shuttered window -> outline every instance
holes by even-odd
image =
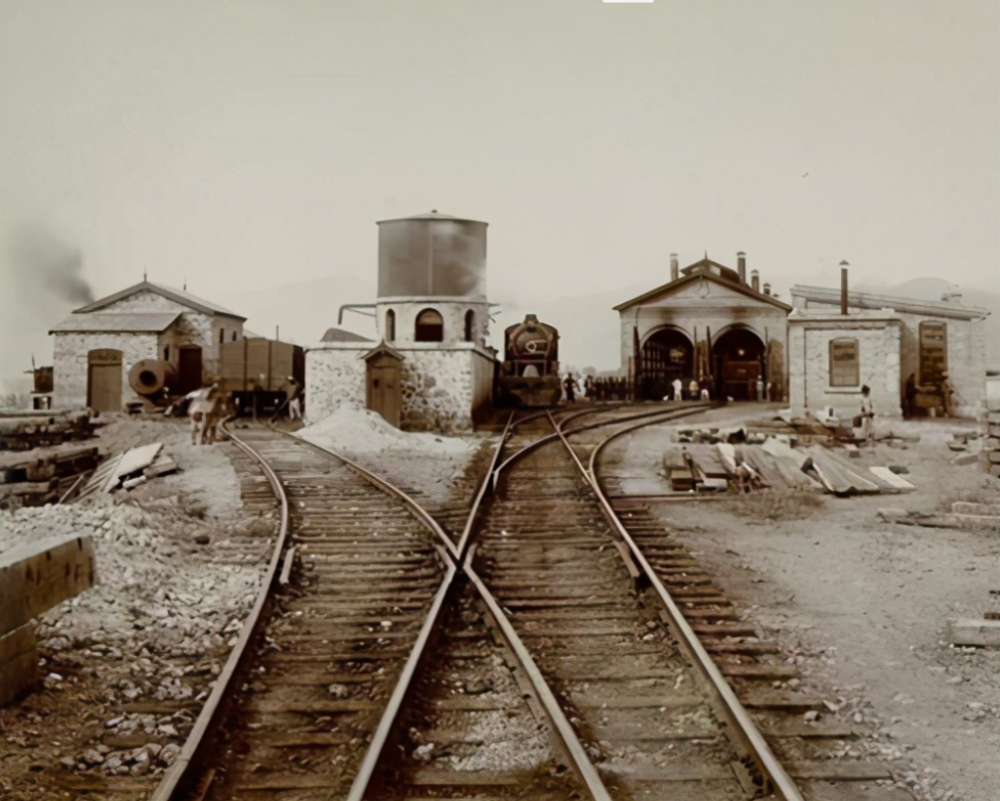
[[[829,374],[831,387],[857,387],[860,383],[860,369],[858,340],[851,338],[838,338],[831,341],[829,345]]]
[[[947,360],[947,328],[944,322],[926,321],[919,324],[919,380],[922,385],[936,385],[940,383],[944,373],[948,371]]]

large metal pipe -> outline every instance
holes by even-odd
[[[840,263],[841,271],[841,315],[846,316],[848,315],[848,269],[849,263],[845,260]]]
[[[148,398],[159,395],[172,384],[176,387],[178,374],[175,366],[169,362],[155,359],[144,359],[134,364],[129,372],[129,386],[138,394]]]

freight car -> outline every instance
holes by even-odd
[[[218,374],[212,377],[224,393],[229,393],[237,415],[271,415],[281,408],[287,397],[289,375],[304,385],[305,363],[303,349],[299,346],[279,341],[253,337],[219,344]],[[179,394],[177,367],[170,362],[154,359],[144,359],[133,365],[129,373],[129,385],[138,394],[155,405],[165,406],[176,400]]]
[[[303,348],[289,343],[261,338],[245,338],[238,341],[220,344],[219,362],[220,366],[219,383],[222,391],[230,394],[238,416],[274,414],[285,402],[289,388],[288,378],[293,376],[300,385],[305,385],[305,360]]]
[[[551,326],[540,322],[535,314],[527,314],[523,323],[508,327],[505,331],[505,356],[498,384],[499,404],[508,406],[545,407],[557,405],[561,396],[561,383],[558,358],[558,330]]]

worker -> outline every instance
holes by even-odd
[[[567,403],[572,403],[575,401],[576,391],[576,383],[573,378],[572,373],[568,373],[563,382]]]
[[[301,405],[302,387],[300,383],[292,376],[288,376],[289,391],[288,395],[289,417],[290,421],[298,420],[302,419]]]
[[[915,415],[917,390],[915,373],[911,373],[906,381],[904,397],[905,399],[905,414],[908,419]]]
[[[689,396],[689,400],[696,400],[699,398],[700,390],[699,383],[693,376],[688,386]]]
[[[226,418],[228,411],[227,399],[220,390],[218,383],[213,383],[207,391],[204,408],[204,419],[201,434],[201,444],[213,444],[218,436],[218,426]]]
[[[674,379],[672,383],[673,393],[673,401],[682,401],[682,382],[679,377]]]
[[[588,374],[585,379],[584,384],[584,395],[591,400],[596,400],[596,387],[594,379],[592,375]]]
[[[187,394],[186,397],[189,401],[188,408],[188,414],[190,421],[191,442],[193,446],[201,442],[204,429],[205,419],[205,409],[208,403],[205,389],[198,389]]]
[[[943,415],[946,417],[951,417],[953,412],[953,391],[949,381],[947,372],[943,372],[941,377],[940,388]]]
[[[869,387],[865,384],[862,388],[861,409],[862,434],[865,441],[874,444],[875,438],[874,439],[873,420],[875,415]]]
[[[756,381],[756,395],[758,401],[764,401],[765,399],[764,391],[765,387],[763,379],[759,376]]]

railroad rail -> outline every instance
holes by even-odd
[[[705,626],[722,635],[732,623],[732,612],[714,591],[702,594],[687,557],[641,542],[626,528],[603,492],[595,467],[604,444],[628,431],[704,410],[703,403],[669,408],[595,407],[554,416],[546,412],[510,420],[483,475],[460,535],[453,506],[448,532],[410,496],[348,459],[297,438],[258,428],[230,434],[240,448],[259,463],[282,507],[280,532],[264,585],[286,584],[293,565],[289,542],[304,572],[278,600],[263,592],[179,760],[152,797],[156,801],[223,798],[372,801],[439,798],[541,799],[586,798],[602,801],[649,797],[735,799],[771,794],[784,801],[804,799],[726,679],[754,674],[719,670],[699,640]],[[612,424],[618,429],[610,439],[595,433]]]

